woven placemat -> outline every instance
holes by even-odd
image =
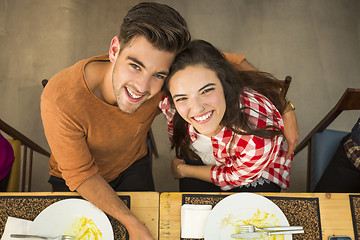
[[[351,210],[352,215],[353,225],[355,240],[359,240],[360,238],[360,195],[349,195]]]
[[[77,198],[82,199],[79,195],[79,197],[70,196],[72,197],[64,196],[2,196],[0,199],[0,236],[2,236],[4,231],[5,226],[8,216],[29,220],[33,221],[37,215],[47,207],[56,202],[62,200],[72,198]],[[107,214],[113,229],[114,233],[114,239],[118,240],[119,239],[124,240],[129,239],[127,231],[125,227],[118,221],[114,218]],[[119,196],[121,200],[122,200],[130,210],[130,196],[124,195],[126,196]]]
[[[322,238],[320,218],[319,202],[318,198],[303,198],[281,197],[266,197],[272,201],[281,209],[288,220],[291,226],[304,226],[304,234],[293,235],[293,240],[311,239],[312,240],[321,240]],[[187,194],[183,194],[182,199],[182,204],[195,204],[212,205],[213,207],[220,201],[228,195],[215,195]]]

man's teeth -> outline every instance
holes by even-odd
[[[141,98],[143,96],[141,95],[137,95],[129,89],[127,88],[126,88],[128,93],[130,96],[131,97],[135,99]]]
[[[207,114],[200,117],[195,117],[193,118],[197,121],[203,121],[207,119],[211,116],[212,112],[211,112],[207,113]]]

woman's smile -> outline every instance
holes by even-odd
[[[199,123],[205,123],[211,120],[211,117],[214,111],[210,111],[204,114],[192,117],[192,119],[193,119]]]
[[[170,80],[169,84],[169,88],[177,111],[184,120],[192,124],[197,131],[202,134],[211,137],[217,135],[222,128],[220,124],[223,118],[226,108],[226,104],[222,84],[214,71],[202,65],[198,64],[198,65],[189,66],[175,73]]]

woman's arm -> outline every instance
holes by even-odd
[[[182,178],[186,177],[190,178],[194,178],[209,182],[212,182],[211,177],[211,170],[212,166],[198,166],[190,165],[186,164],[184,160],[175,157],[172,162],[172,171],[175,178]]]
[[[175,178],[182,178],[186,177],[190,178],[194,178],[213,183],[220,186],[223,190],[228,190],[232,188],[250,183],[259,177],[260,174],[278,152],[280,148],[275,146],[275,144],[281,144],[281,138],[275,141],[268,139],[264,139],[254,136],[246,136],[246,138],[252,138],[247,140],[247,148],[248,152],[242,154],[238,154],[232,157],[232,160],[227,161],[227,165],[213,166],[198,166],[186,164],[184,160],[175,157],[172,162],[172,172]],[[253,151],[249,148],[254,148],[256,144],[257,148],[262,145],[259,149]],[[230,165],[229,161],[233,162]]]

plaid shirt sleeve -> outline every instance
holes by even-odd
[[[172,107],[169,99],[165,96],[164,95],[161,102],[160,100],[159,106],[160,110],[165,114],[167,120],[168,128],[168,135],[171,142],[172,142],[173,136],[173,119],[176,112],[176,110]]]
[[[261,177],[263,177],[284,187],[282,176],[283,175],[282,166],[285,162],[285,152],[281,145],[283,137],[281,135],[273,137],[272,139],[266,139],[252,135],[247,135],[235,134],[228,129],[224,128],[222,132],[213,138],[214,156],[219,164],[211,168],[211,178],[214,184],[220,186],[222,190],[229,190],[235,187],[248,184]],[[280,114],[274,105],[264,96],[248,88],[243,94],[242,98],[244,106],[244,110],[249,116],[250,121],[257,127],[260,128],[267,126],[275,126],[283,130],[283,122]]]

